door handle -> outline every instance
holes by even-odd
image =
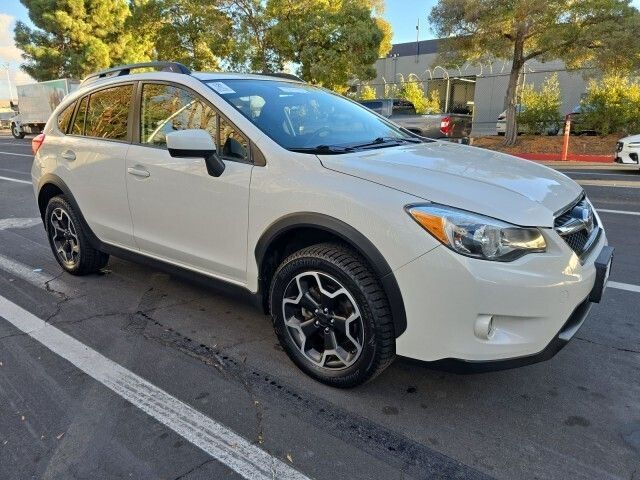
[[[73,161],[77,158],[76,157],[75,153],[71,150],[65,150],[61,155],[62,158],[69,161]]]
[[[127,172],[132,175],[144,178],[150,177],[150,172],[142,168],[137,168],[127,167]]]

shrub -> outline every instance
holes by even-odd
[[[605,76],[600,81],[592,80],[588,83],[586,95],[581,102],[582,118],[581,130],[593,130],[603,135],[612,133],[625,134],[634,134],[640,132],[640,82],[619,75],[614,74]]]
[[[376,98],[377,98],[376,91],[372,86],[368,85],[363,85],[360,89],[358,97],[361,100],[372,100]]]
[[[544,134],[560,125],[562,121],[562,117],[560,112],[561,102],[561,94],[557,74],[555,74],[546,79],[540,90],[536,90],[532,85],[524,85],[521,94],[521,109],[518,115],[518,122],[530,132],[538,134]]]

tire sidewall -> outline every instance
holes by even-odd
[[[375,365],[378,347],[376,339],[376,324],[374,315],[365,295],[354,278],[337,265],[321,257],[309,256],[303,256],[284,262],[275,274],[270,294],[271,313],[276,333],[287,354],[296,365],[307,374],[319,380],[336,386],[349,385],[359,383],[366,379]],[[364,339],[362,352],[354,364],[344,369],[336,370],[331,370],[316,366],[300,351],[287,330],[282,309],[282,302],[286,287],[295,276],[308,271],[317,271],[328,275],[336,279],[347,289],[354,299],[362,317],[364,330]]]
[[[86,246],[84,237],[82,234],[80,225],[78,219],[70,205],[60,196],[56,196],[51,199],[48,204],[45,213],[45,218],[44,218],[47,235],[50,247],[55,258],[59,265],[66,271],[70,273],[76,273],[81,267]],[[79,261],[72,267],[70,267],[63,262],[60,259],[52,239],[52,232],[51,217],[52,213],[57,207],[65,211],[73,223],[79,241],[80,251]]]

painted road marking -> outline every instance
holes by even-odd
[[[0,219],[0,230],[13,229],[18,229],[29,228],[38,224],[42,224],[42,219],[38,217],[36,218],[10,218]]]
[[[23,264],[1,254],[0,255],[0,269],[26,281],[34,286],[48,290],[52,292],[70,296],[74,295],[77,292],[71,287],[56,277]]]
[[[156,420],[180,435],[218,461],[248,480],[271,480],[275,478],[289,480],[309,480],[306,476],[251,443],[239,435],[130,371],[3,297],[0,295],[0,315],[10,323],[114,392]]]
[[[638,293],[640,293],[640,286],[630,284],[611,281],[608,281],[607,286],[607,288],[611,288],[628,291]]]
[[[561,173],[563,173],[567,175],[581,175],[602,176],[620,176],[628,178],[630,174],[624,173],[601,173],[597,171],[591,172],[574,172],[569,170],[567,171],[561,171]]]
[[[581,185],[588,186],[602,187],[619,188],[640,188],[640,181],[621,181],[599,180],[577,180],[576,182]]]
[[[31,185],[33,183],[30,181],[17,179],[9,177],[0,176],[0,180],[2,180],[14,182],[18,183],[29,184]]]
[[[603,212],[604,213],[622,214],[636,216],[640,216],[640,212],[628,211],[618,210],[600,209],[596,208],[596,211],[599,213]]]
[[[31,154],[15,153],[11,152],[4,152],[0,151],[0,154],[12,155],[17,156],[22,156],[34,158],[32,157],[35,155]]]

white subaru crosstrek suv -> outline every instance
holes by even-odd
[[[293,362],[307,374],[330,385],[348,388],[375,377],[399,355],[455,369],[482,371],[523,365],[550,358],[574,335],[587,316],[591,303],[600,301],[613,257],[600,220],[579,184],[552,169],[495,152],[417,137],[356,103],[331,92],[282,75],[268,76],[225,73],[192,73],[181,64],[159,62],[118,67],[87,77],[78,91],[66,97],[49,119],[43,134],[34,140],[33,186],[54,256],[65,271],[78,276],[98,271],[106,265],[110,254],[159,264],[170,271],[208,277],[249,292],[272,317],[278,339]],[[138,66],[160,70],[133,73]]]

